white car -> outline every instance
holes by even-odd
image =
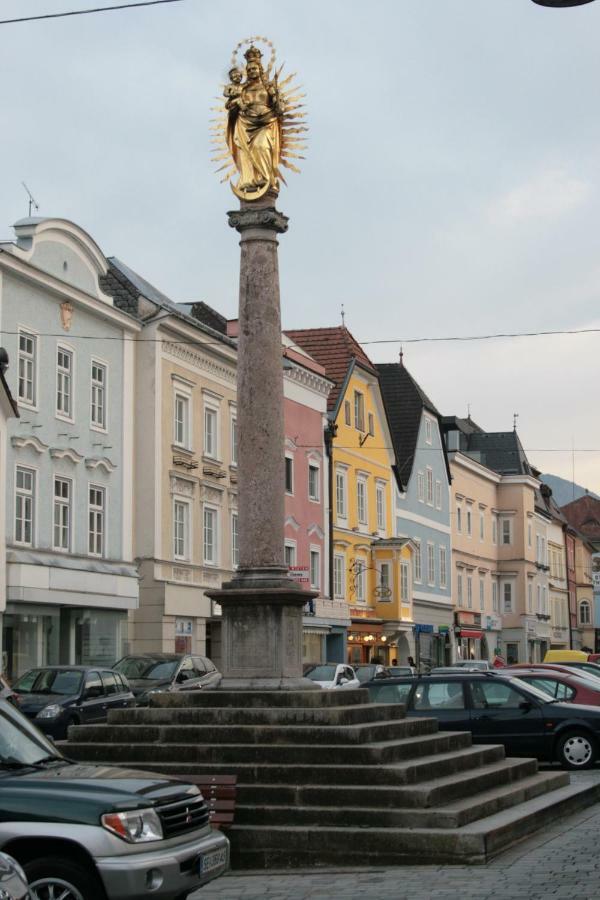
[[[334,689],[357,688],[361,686],[359,681],[352,667],[346,664],[325,663],[315,665],[308,669],[304,674],[304,676],[316,682],[321,688],[329,690]]]

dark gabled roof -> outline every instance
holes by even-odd
[[[532,475],[532,469],[529,463],[516,431],[490,433],[474,432],[468,436],[468,454],[473,456],[488,468],[502,475]]]
[[[341,392],[352,364],[357,364],[377,377],[377,370],[362,348],[344,325],[336,327],[285,331],[286,335],[324,367],[328,378],[332,380],[334,386],[328,398],[328,408],[329,412],[336,411]]]
[[[227,318],[203,301],[195,301],[197,302],[180,303],[176,304],[181,311],[199,321],[219,332],[226,335],[228,322]]]
[[[109,267],[107,273],[99,278],[99,285],[102,291],[106,294],[113,297],[114,305],[118,308],[136,317],[139,315],[139,301],[140,293],[121,271],[112,264],[109,259]]]
[[[454,416],[443,416],[441,422],[445,432],[452,431],[458,431],[465,435],[469,435],[476,432],[479,433],[484,433],[482,428],[475,423],[471,418],[462,418]]]
[[[399,473],[402,483],[406,485],[412,472],[423,411],[427,410],[436,418],[440,426],[442,445],[449,482],[450,476],[444,438],[441,427],[441,417],[435,406],[401,362],[390,364],[378,364],[376,368],[379,376],[379,382],[388,419]]]

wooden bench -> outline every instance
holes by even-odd
[[[237,775],[198,775],[190,775],[170,776],[182,781],[193,784],[199,787],[209,810],[209,819],[212,826],[220,829],[233,824],[236,798]]]

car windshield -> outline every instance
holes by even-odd
[[[35,765],[51,758],[58,759],[62,758],[56,747],[34,726],[30,724],[27,718],[6,701],[0,701],[0,770],[14,768],[21,765]]]
[[[130,678],[140,678],[149,666],[156,662],[149,657],[125,657],[113,666],[114,670]]]
[[[459,662],[453,663],[453,668],[465,668],[483,670],[489,670],[489,665],[487,661],[473,660],[464,660]]]
[[[15,684],[13,688],[17,693],[24,694],[32,693],[39,694],[58,694],[67,696],[79,693],[82,679],[82,672],[77,670],[63,669],[34,669],[24,674]]]
[[[306,671],[304,676],[316,681],[334,681],[337,666],[324,664],[325,665],[317,665]]]
[[[519,678],[512,677],[510,681],[518,687],[523,688],[529,693],[536,697],[539,700],[545,703],[551,701],[555,701],[555,699],[552,695],[528,682],[523,681]]]
[[[153,661],[142,673],[139,677],[143,679],[152,680],[170,680],[173,676],[179,664],[179,660],[164,660],[160,661]]]

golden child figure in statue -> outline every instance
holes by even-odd
[[[305,116],[303,104],[295,102],[303,97],[291,84],[294,74],[279,82],[282,67],[274,73],[275,53],[272,43],[265,38],[256,37],[240,42],[234,52],[229,73],[230,83],[223,88],[224,106],[220,108],[221,117],[214,129],[215,141],[222,152],[213,161],[228,160],[218,171],[227,170],[222,181],[227,181],[237,173],[239,177],[236,183],[231,182],[232,191],[241,199],[248,201],[257,200],[269,191],[278,193],[282,166],[299,172],[290,160],[294,158],[304,158],[294,151],[305,148],[301,134],[309,129],[302,122]],[[266,71],[262,63],[262,52],[254,45],[260,41],[271,48],[271,56]],[[244,55],[245,68],[238,63],[238,53],[245,44],[250,44]]]

